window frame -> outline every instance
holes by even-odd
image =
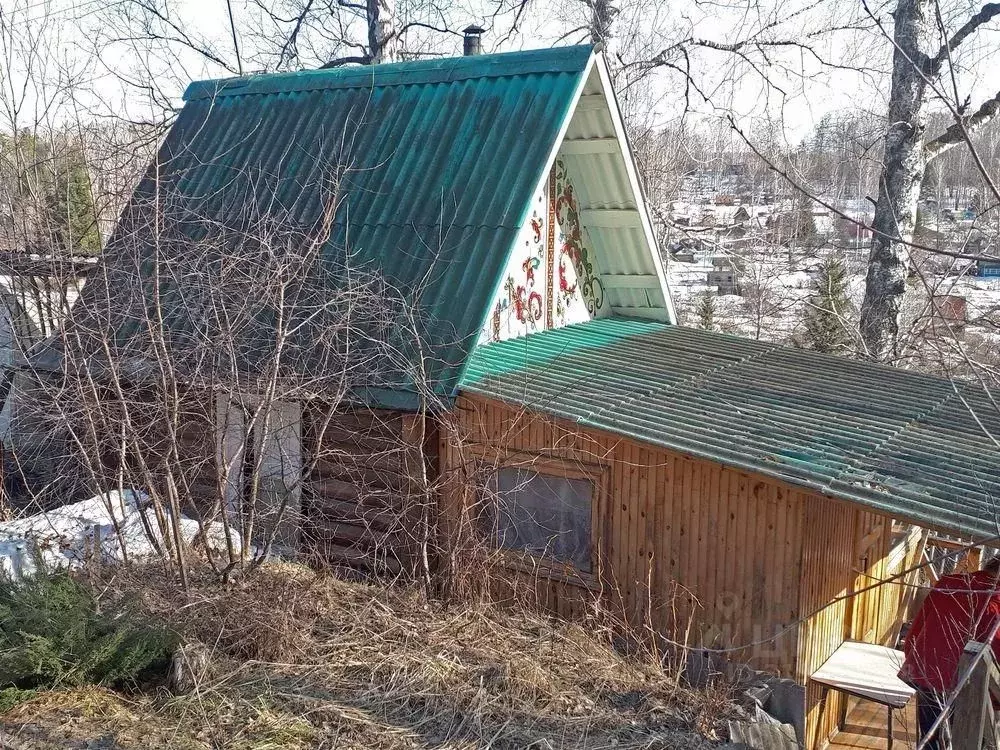
[[[551,557],[500,546],[493,535],[482,535],[506,567],[519,572],[541,576],[590,589],[597,589],[599,585],[602,552],[606,547],[608,529],[605,521],[609,507],[610,465],[557,455],[520,451],[504,451],[475,445],[471,452],[477,467],[477,476],[494,476],[502,469],[522,469],[557,478],[589,481],[592,485],[590,543],[590,571],[585,571],[570,563]],[[477,523],[481,508],[483,483],[477,481],[473,500]],[[479,470],[489,470],[489,475],[480,475]]]

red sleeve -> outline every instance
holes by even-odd
[[[908,653],[911,647],[916,641],[925,624],[927,606],[928,602],[934,595],[934,590],[932,589],[925,598],[913,621],[904,641],[904,651]]]
[[[913,623],[910,627],[909,631],[906,635],[907,643],[912,637],[915,641],[927,620],[927,612],[933,606],[932,602],[936,602],[938,590],[941,586],[940,580],[931,587],[917,611],[917,616],[913,618]]]
[[[991,595],[987,610],[988,616],[985,618],[988,624],[990,630],[1000,618],[1000,593]],[[1000,661],[1000,629],[992,639],[992,649],[995,657]]]

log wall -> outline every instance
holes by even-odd
[[[329,416],[320,405],[309,405],[304,412],[303,447],[305,470],[303,498],[302,542],[307,549],[325,561],[377,573],[399,574],[412,571],[418,559],[428,511],[426,493],[421,491],[422,460],[430,479],[435,470],[436,434],[427,428],[424,443],[433,447],[430,452],[422,451],[418,445],[422,430],[413,418],[398,412],[361,410]]]

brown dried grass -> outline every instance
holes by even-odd
[[[717,724],[733,711],[725,687],[698,692],[681,685],[646,654],[624,656],[611,647],[609,631],[590,625],[560,623],[524,610],[499,609],[488,605],[444,606],[406,588],[355,583],[289,563],[266,566],[250,579],[223,589],[207,571],[194,575],[191,592],[184,594],[165,576],[153,570],[118,572],[101,589],[140,596],[149,612],[167,620],[188,641],[202,643],[212,651],[210,669],[190,696],[144,699],[140,712],[174,723],[176,744],[143,743],[142,747],[201,747],[263,750],[270,748],[697,748],[711,746]],[[29,711],[31,702],[14,711]]]

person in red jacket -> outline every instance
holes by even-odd
[[[1000,557],[994,557],[978,572],[943,576],[934,586],[921,606],[904,643],[905,659],[899,677],[917,689],[918,721],[921,737],[925,737],[939,716],[958,680],[958,665],[965,645],[970,641],[984,642],[990,638],[1000,617]],[[943,732],[938,732],[925,747],[929,750],[944,750]],[[993,653],[1000,661],[1000,634],[992,638]]]

